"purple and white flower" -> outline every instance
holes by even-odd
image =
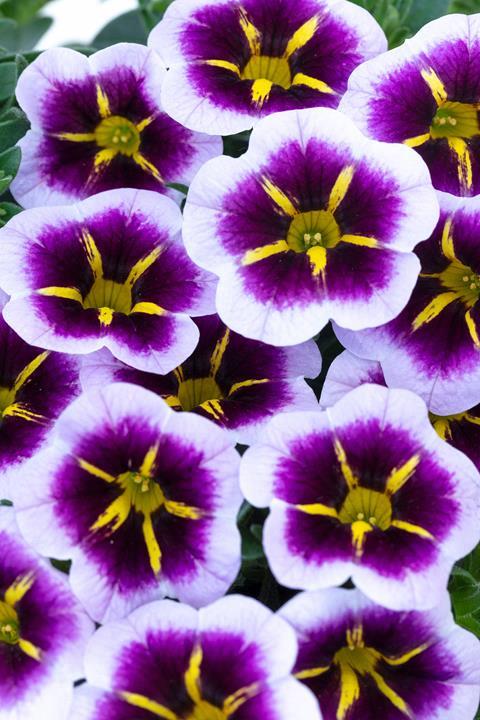
[[[71,720],[126,720],[130,718],[177,720],[290,720],[296,716],[306,720],[322,720],[314,695],[302,684],[291,676],[297,653],[297,644],[294,631],[284,620],[253,599],[232,595],[199,610],[167,600],[149,604],[135,611],[125,620],[104,626],[95,633],[87,649],[85,663],[88,684],[77,690]]]
[[[12,508],[0,507],[0,545],[2,549],[0,567],[0,720],[37,720],[42,717],[51,720],[64,720],[68,717],[73,691],[73,682],[83,677],[83,656],[86,644],[95,627],[81,608],[69,589],[66,576],[53,568],[22,541]]]
[[[480,643],[474,635],[454,624],[447,592],[443,595],[435,609],[428,611],[397,612],[379,607],[356,590],[333,589],[326,591],[307,592],[297,595],[280,610],[280,615],[296,629],[300,649],[293,673],[317,696],[324,720],[360,720],[367,718],[433,720],[473,720],[480,697]]]
[[[479,516],[480,477],[470,459],[440,440],[428,421],[427,410],[422,400],[406,390],[391,390],[373,385],[366,385],[353,391],[326,412],[283,414],[271,421],[258,444],[247,450],[242,460],[240,475],[241,486],[247,500],[257,507],[271,507],[264,531],[264,548],[272,570],[279,582],[288,587],[314,590],[344,584],[350,577],[360,590],[374,601],[393,609],[423,609],[432,607],[445,587],[454,561],[468,553],[478,542],[480,533]]]
[[[480,401],[480,198],[461,199],[440,192],[441,218],[430,238],[415,249],[421,263],[421,272],[409,302],[399,316],[382,327],[353,333],[342,328],[335,329],[344,346],[359,356],[380,361],[387,385],[391,387],[405,387],[420,395],[434,414],[449,415],[464,412]]]
[[[381,364],[377,361],[371,361],[357,357],[346,350],[338,356],[330,366],[322,390],[320,401],[321,406],[325,408],[334,404],[351,390],[365,383],[373,383],[386,386],[385,380]],[[445,441],[462,452],[473,461],[478,470],[480,470],[480,403],[462,412],[449,415],[441,415],[431,412],[429,414],[430,421],[439,436]]]
[[[57,353],[51,353],[25,343],[7,324],[0,314],[0,344],[2,348],[0,363],[0,498],[11,498],[11,484],[15,482],[21,471],[23,462],[29,458],[45,443],[54,421],[67,406],[80,392],[78,359]],[[0,290],[0,312],[9,298]]]
[[[189,315],[203,315],[214,310],[213,290],[215,278],[198,268],[187,256],[180,234],[182,219],[180,211],[172,200],[149,191],[125,189],[102,193],[70,207],[32,209],[15,216],[0,233],[2,248],[0,256],[0,286],[13,297],[5,306],[4,316],[9,325],[27,342],[47,349],[83,355],[107,346],[122,362],[149,372],[169,372],[189,356],[198,342],[199,332]]]
[[[88,57],[69,48],[48,49],[21,74],[16,90],[18,101],[30,120],[32,128],[19,143],[23,155],[19,171],[11,186],[13,196],[24,207],[67,204],[106,190],[130,187],[168,193],[167,183],[188,183],[205,161],[221,153],[222,145],[220,138],[194,133],[174,121],[164,112],[160,103],[160,93],[166,70],[154,52],[138,44],[120,43]]]
[[[359,63],[387,50],[385,35],[373,17],[363,9],[342,0],[177,0],[167,10],[163,19],[152,32],[148,44],[157,51],[169,70],[162,86],[162,105],[171,117],[187,127],[207,133],[232,134],[251,128],[261,117],[278,111],[323,106],[336,108],[346,88],[349,75]]]
[[[237,575],[240,564],[240,540],[235,521],[241,502],[238,480],[239,457],[226,433],[209,421],[189,413],[176,414],[158,396],[136,385],[116,383],[99,390],[84,394],[72,403],[57,421],[55,441],[50,448],[37,454],[26,466],[23,483],[17,485],[14,501],[21,530],[33,547],[46,556],[72,560],[70,579],[73,591],[91,616],[100,623],[123,616],[146,601],[166,596],[179,598],[196,606],[210,602],[225,593]]]
[[[340,104],[340,109],[351,117],[364,133],[379,140],[404,144],[414,148],[425,160],[431,172],[433,185],[439,190],[462,196],[472,196],[480,193],[480,126],[479,122],[480,90],[478,79],[480,68],[480,14],[470,16],[462,15],[447,15],[428,24],[402,46],[368,61],[357,68],[350,77],[347,91]]]
[[[196,318],[195,322],[200,332],[199,344],[187,360],[167,375],[142,372],[129,367],[117,360],[106,350],[84,357],[81,373],[83,388],[100,387],[112,382],[126,382],[140,385],[160,395],[175,410],[196,412],[228,430],[237,441],[246,444],[253,442],[261,429],[270,418],[280,411],[318,409],[318,404],[313,391],[305,382],[304,377],[317,377],[321,369],[321,357],[316,344],[312,341],[290,348],[278,348],[245,338],[228,329],[216,315]]]
[[[332,318],[345,327],[356,329],[379,325],[396,316],[406,304],[418,276],[419,264],[411,249],[431,233],[438,218],[438,204],[425,163],[410,149],[399,145],[381,144],[363,137],[350,120],[337,111],[323,108],[288,112],[264,118],[253,130],[248,151],[238,159],[223,156],[204,164],[191,185],[184,212],[184,238],[187,250],[197,264],[221,276],[217,292],[217,312],[228,327],[242,335],[276,345],[294,345],[310,339]]]

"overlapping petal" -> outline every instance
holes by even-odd
[[[71,582],[73,590],[93,618],[98,621],[121,617],[146,601],[169,595],[200,606],[224,594],[235,578],[240,565],[240,542],[235,520],[241,500],[238,484],[238,456],[226,433],[205,419],[188,413],[176,414],[156,395],[138,386],[122,383],[115,383],[102,389],[86,393],[72,403],[59,419],[56,427],[57,441],[51,448],[39,453],[26,466],[23,483],[18,485],[14,500],[21,529],[31,544],[46,556],[72,559]]]
[[[171,194],[166,183],[189,183],[203,162],[221,153],[221,139],[192,132],[171,119],[162,109],[160,95],[165,69],[155,53],[140,45],[121,43],[95,53],[89,57],[70,49],[58,48],[45,51],[23,72],[16,90],[18,100],[31,122],[32,128],[20,142],[22,161],[18,174],[11,186],[12,193],[22,206],[31,207],[69,203],[106,190],[131,187]]]
[[[350,77],[347,91],[340,104],[340,109],[349,115],[365,133],[379,140],[405,144],[415,149],[425,160],[430,170],[434,186],[439,190],[462,196],[474,196],[480,192],[480,126],[479,122],[480,100],[479,72],[480,68],[480,15],[447,15],[428,24],[402,46],[368,61],[357,68]]]
[[[293,588],[318,589],[342,584],[351,577],[356,586],[372,600],[392,609],[422,609],[432,607],[445,587],[453,562],[473,548],[479,540],[478,513],[480,477],[473,464],[461,453],[441,441],[429,423],[424,402],[406,390],[391,390],[373,385],[365,385],[348,394],[333,407],[322,413],[291,413],[278,416],[268,426],[260,443],[248,450],[242,459],[241,486],[248,501],[259,507],[270,506],[271,511],[265,525],[264,545],[271,568],[280,583]]]
[[[187,606],[166,601],[149,604],[134,612],[124,621],[110,624],[98,630],[88,647],[86,657],[87,686],[78,690],[71,720],[125,720],[133,715],[149,720],[160,717],[169,720],[195,719],[224,720],[235,718],[242,720],[291,720],[295,711],[301,710],[302,720],[322,720],[313,694],[290,676],[297,650],[295,634],[286,622],[253,599],[234,595],[224,598],[197,612]]]
[[[419,612],[397,612],[380,608],[357,591],[338,589],[301,593],[280,610],[280,615],[295,628],[299,642],[299,655],[293,672],[317,696],[325,720],[362,720],[366,718],[432,720],[473,720],[480,697],[480,644],[476,636],[454,625],[447,593],[440,598],[434,610]]]
[[[422,397],[432,412],[439,415],[449,415],[463,412],[480,402],[480,198],[461,199],[440,192],[441,215],[438,225],[430,238],[415,249],[421,263],[421,272],[408,304],[398,317],[382,327],[353,333],[341,328],[335,328],[340,340],[347,348],[359,356],[380,361],[388,386],[408,388]]]
[[[183,233],[187,250],[196,263],[220,276],[216,308],[223,321],[238,333],[276,345],[294,345],[313,337],[332,317],[341,325],[354,329],[376,326],[396,316],[406,304],[418,274],[419,262],[411,252],[416,243],[430,235],[438,218],[438,205],[425,164],[410,148],[377,143],[363,137],[348,119],[332,109],[292,111],[264,118],[252,132],[249,149],[240,159],[221,157],[206,163],[192,183],[185,208]]]
[[[336,107],[346,87],[348,76],[358,64],[386,50],[387,45],[384,33],[371,15],[360,8],[343,0],[183,0],[178,0],[167,9],[163,19],[150,35],[149,45],[157,51],[169,69],[162,88],[162,104],[167,112],[186,127],[208,133],[230,134],[251,128],[261,117],[279,111],[321,106]]]
[[[269,419],[280,411],[318,409],[318,404],[312,389],[305,382],[304,377],[317,377],[321,369],[321,357],[316,344],[312,341],[290,348],[276,348],[241,336],[228,329],[215,314],[194,320],[200,332],[199,343],[191,356],[168,375],[146,373],[130,368],[114,358],[106,350],[84,357],[82,369],[82,383],[86,389],[117,381],[138,384],[160,395],[172,409],[191,411],[202,415],[228,430],[237,441],[249,444],[254,441],[260,430]]]
[[[66,576],[54,569],[34,553],[21,538],[12,508],[0,507],[0,540],[2,551],[0,562],[0,716],[4,720],[37,720],[42,717],[51,720],[67,720],[73,689],[73,681],[83,678],[83,655],[87,641],[94,630],[93,623],[82,610],[68,587]]]
[[[153,192],[126,189],[105,192],[70,207],[31,209],[17,216],[1,231],[0,286],[13,296],[4,309],[4,318],[25,341],[48,349],[83,355],[107,346],[114,355],[131,366],[150,372],[169,372],[191,354],[198,341],[199,331],[189,316],[212,312],[214,277],[201,270],[187,256],[180,236],[181,214],[174,202]]]

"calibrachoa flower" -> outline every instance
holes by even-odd
[[[18,215],[1,231],[0,286],[13,296],[4,309],[4,318],[24,340],[50,350],[84,354],[106,347],[119,359],[134,367],[153,372],[168,372],[190,355],[198,341],[199,331],[188,315],[202,315],[213,310],[213,277],[200,270],[187,256],[180,235],[182,216],[174,201],[151,192],[125,189],[103,193],[70,207],[32,209]]]
[[[10,484],[15,482],[21,471],[23,462],[34,454],[45,441],[54,421],[76,395],[80,393],[78,360],[58,353],[52,353],[26,344],[6,323],[0,313],[0,343],[2,348],[0,364],[0,498],[10,498],[11,494]],[[0,312],[9,298],[0,290]]]
[[[378,325],[395,316],[405,306],[418,274],[419,262],[410,250],[431,233],[438,218],[438,205],[425,164],[411,149],[369,141],[339,112],[323,108],[288,112],[264,118],[253,131],[248,152],[238,159],[220,157],[205,164],[192,183],[184,212],[184,239],[190,256],[200,265],[221,276],[217,293],[217,311],[224,322],[238,333],[276,345],[293,345],[313,337],[333,317],[343,326],[356,329]]]
[[[465,411],[480,400],[480,198],[461,199],[440,193],[441,218],[431,237],[415,249],[422,266],[417,284],[407,305],[397,318],[380,328],[353,333],[337,327],[337,333],[342,343],[357,355],[381,361],[387,385],[411,389],[423,398],[432,412],[441,415],[449,415]]]
[[[200,0],[178,0],[167,9],[163,19],[152,32],[149,43],[160,55],[169,69],[162,88],[162,104],[171,116],[187,127],[209,133],[231,134],[251,128],[261,117],[279,111],[319,106],[336,107],[347,86],[348,77],[354,68],[365,60],[385,51],[387,47],[385,35],[373,17],[363,9],[342,0]]]
[[[318,699],[325,720],[362,720],[366,718],[432,720],[473,720],[480,697],[480,644],[474,635],[455,625],[451,614],[449,598],[445,592],[435,610],[420,612],[397,612],[378,607],[356,590],[332,589],[327,591],[300,593],[281,609],[280,615],[296,629],[299,642],[299,654],[293,673],[312,690]]]
[[[234,595],[223,598],[199,611],[167,600],[149,604],[135,611],[125,620],[107,625],[96,632],[87,649],[85,663],[88,685],[78,689],[71,720],[126,720],[135,716],[144,720],[230,720],[291,720],[296,716],[306,720],[321,720],[317,702],[311,692],[290,674],[297,656],[297,644],[294,631],[284,620],[253,599]]]
[[[341,102],[340,109],[351,117],[365,133],[380,140],[397,143],[401,142],[415,149],[424,159],[429,167],[434,185],[437,189],[461,196],[477,195],[480,191],[480,127],[479,123],[480,87],[477,80],[480,67],[480,15],[469,16],[462,15],[448,15],[428,24],[402,46],[367,62],[356,69],[349,79],[347,92]]]
[[[422,400],[406,390],[391,390],[373,385],[365,385],[350,393],[327,411],[314,413],[290,413],[277,416],[264,431],[261,442],[248,450],[242,459],[241,486],[247,500],[258,507],[271,506],[264,533],[264,548],[272,570],[280,583],[286,586],[313,590],[343,584],[351,577],[356,586],[374,601],[394,609],[419,609],[432,607],[447,584],[448,576],[454,561],[471,550],[479,540],[480,530],[478,519],[480,477],[473,464],[464,455],[440,440],[428,421],[426,408]]]
[[[374,383],[386,386],[382,368],[379,362],[366,360],[355,356],[347,350],[335,358],[328,371],[323,387],[320,402],[323,407],[328,407],[334,404],[348,392],[364,383]],[[444,416],[430,412],[429,417],[434,428],[441,438],[468,456],[480,471],[480,403],[463,412]]]
[[[148,600],[166,596],[177,597],[196,606],[209,602],[225,593],[235,578],[240,564],[240,542],[235,520],[241,501],[237,478],[239,457],[225,432],[203,418],[188,413],[176,414],[156,395],[136,385],[117,383],[82,395],[62,414],[56,426],[57,440],[50,448],[39,453],[26,466],[23,483],[17,485],[14,501],[21,530],[32,545],[46,556],[73,560],[70,578],[73,590],[91,616],[99,622],[122,616]]]
[[[131,187],[152,190],[162,193],[170,192],[165,183],[188,183],[205,160],[221,153],[221,139],[191,132],[174,121],[163,112],[160,102],[160,90],[166,71],[156,54],[141,45],[122,43],[100,51],[89,57],[67,48],[48,49],[21,74],[16,90],[18,100],[33,127],[19,143],[23,155],[20,169],[11,186],[12,193],[23,207],[70,203],[108,189]]]
[[[70,706],[74,681],[83,677],[83,655],[86,643],[94,629],[93,623],[82,610],[69,589],[66,576],[51,567],[49,563],[39,558],[21,539],[12,508],[0,507],[0,544],[2,551],[0,562],[0,720],[37,720],[42,717],[51,720],[66,720]]]
[[[304,377],[317,377],[321,368],[321,357],[316,344],[312,341],[290,348],[277,348],[245,338],[229,330],[216,315],[195,319],[200,332],[200,341],[193,353],[184,363],[167,375],[145,373],[131,368],[113,358],[109,352],[104,350],[86,357],[82,369],[82,382],[85,388],[120,381],[141,385],[161,396],[172,409],[191,411],[204,416],[229,430],[238,441],[248,444],[254,440],[262,426],[279,411],[298,409],[318,409],[318,404],[312,389],[305,382]]]

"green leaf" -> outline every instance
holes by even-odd
[[[456,565],[453,570],[449,585],[449,589],[452,601],[455,617],[458,624],[464,627],[480,637],[480,545],[468,556],[462,560],[460,564]]]
[[[16,21],[20,24],[26,24],[45,6],[52,0],[3,0],[0,5],[0,15],[10,18]]]
[[[407,21],[411,10],[413,0],[352,0],[357,4],[369,11],[375,18],[382,27],[387,37],[390,48],[396,47],[403,42],[406,37],[411,34],[411,29]]]
[[[17,64],[14,60],[13,62],[0,62],[0,102],[14,96],[18,75],[18,68]]]
[[[133,10],[118,17],[106,25],[94,39],[92,45],[99,49],[102,49],[120,42],[132,42],[142,44],[146,44],[148,35],[141,13],[137,10]]]
[[[460,13],[471,14],[475,13],[480,12],[480,0],[452,0],[449,7],[449,12],[453,13],[457,12]]]
[[[11,175],[12,179],[17,173],[21,158],[21,152],[19,147],[13,147],[0,153],[0,170],[6,175]]]
[[[449,10],[449,4],[450,0],[413,0],[412,7],[409,15],[407,21],[413,33],[415,33],[427,23],[446,14]]]
[[[166,186],[179,192],[186,196],[188,192],[188,186],[178,183],[166,183]]]
[[[14,203],[10,202],[0,202],[0,227],[3,227],[13,216],[22,212],[22,208]]]
[[[0,152],[1,152],[15,145],[20,138],[24,136],[29,127],[28,121],[24,113],[20,110],[16,108],[12,108],[2,116],[0,116]]]

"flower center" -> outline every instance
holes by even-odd
[[[93,308],[108,310],[126,314],[130,313],[132,306],[131,287],[125,284],[101,277],[95,278],[95,280],[89,292],[83,301],[83,305],[84,309]]]
[[[325,210],[320,210],[301,213],[295,215],[290,225],[287,235],[286,241],[290,249],[298,253],[306,252],[311,248],[317,246],[321,246],[325,248],[331,248],[336,246],[341,240],[341,232],[332,212]]]
[[[0,643],[4,643],[10,645],[17,645],[20,639],[20,626],[17,613],[11,605],[4,601],[0,601]]]
[[[459,299],[469,307],[474,307],[480,296],[480,276],[470,268],[457,261],[452,261],[440,275],[440,280],[443,286],[456,293]]]
[[[263,80],[267,80],[288,90],[292,84],[292,77],[288,59],[281,57],[273,57],[262,55],[253,55],[248,62],[241,73],[241,79]]]
[[[133,123],[126,118],[119,116],[112,115],[101,120],[94,133],[96,142],[99,147],[115,151],[127,156],[132,156],[139,151],[140,143],[140,133]]]
[[[432,138],[447,138],[451,137],[464,138],[471,138],[479,134],[480,131],[478,117],[478,109],[474,104],[446,101],[438,108],[433,120],[430,132]]]
[[[206,701],[202,700],[196,705],[188,716],[186,720],[227,720],[227,716],[222,709],[212,705]]]
[[[165,496],[158,483],[153,477],[145,472],[137,471],[128,471],[118,476],[117,481],[129,494],[130,505],[138,512],[146,514],[154,513],[157,510],[165,503]]]
[[[178,399],[183,410],[190,411],[208,401],[223,399],[223,395],[221,390],[216,381],[213,377],[203,377],[184,380],[180,382],[178,390]]]
[[[357,486],[349,491],[338,514],[339,520],[343,523],[352,525],[358,523],[367,524],[371,527],[377,527],[381,530],[386,530],[390,527],[392,518],[392,508],[390,499],[387,495],[364,487]]]
[[[15,400],[15,391],[11,388],[0,386],[0,418],[4,416],[5,410],[13,404]]]

